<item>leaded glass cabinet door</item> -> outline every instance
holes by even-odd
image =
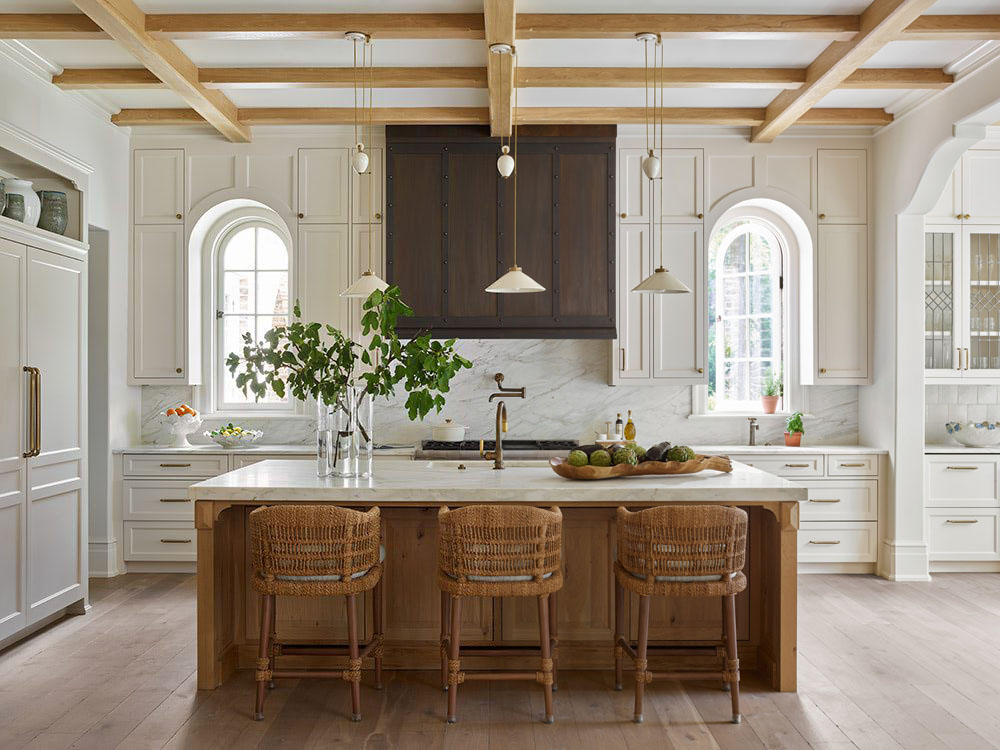
[[[968,333],[963,347],[961,368],[965,376],[988,377],[1000,377],[1000,226],[965,226],[963,234],[966,263],[966,314],[963,321]]]
[[[958,300],[961,289],[961,275],[962,265],[958,260],[961,247],[961,229],[956,226],[927,226],[925,235],[925,377],[930,378],[951,378],[960,377],[960,368],[965,366],[961,325],[962,317]]]

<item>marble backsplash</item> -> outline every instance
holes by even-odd
[[[948,436],[944,424],[950,421],[1000,421],[1000,387],[993,385],[929,385],[925,386],[925,443],[929,445],[957,445],[958,443]]]
[[[427,416],[427,424],[410,422],[403,407],[406,395],[376,404],[376,439],[378,443],[413,444],[429,436],[430,426],[448,416],[467,427],[468,440],[494,436],[495,404],[486,403],[497,372],[504,372],[506,386],[527,388],[527,400],[506,399],[509,418],[508,438],[574,438],[590,442],[596,430],[603,430],[604,422],[631,408],[639,442],[650,443],[668,439],[676,443],[703,444],[744,444],[748,427],[744,417],[688,419],[693,407],[691,386],[608,386],[609,342],[588,340],[460,340],[460,352],[474,363],[472,370],[464,370],[454,379],[445,412]],[[858,398],[856,386],[819,386],[811,388],[805,444],[856,444],[858,439]],[[145,386],[142,390],[142,441],[166,440],[157,414],[181,401],[196,405],[192,387]],[[240,425],[264,430],[264,443],[311,443],[315,436],[311,418],[286,418],[239,419]],[[764,418],[758,437],[759,444],[782,441],[783,419]],[[214,429],[229,418],[207,419],[202,429]],[[208,442],[199,432],[191,442]]]

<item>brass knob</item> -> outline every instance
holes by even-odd
[[[379,212],[376,212],[374,216],[375,219],[377,220],[381,220],[382,216],[383,215]]]
[[[303,219],[304,217],[304,213],[299,212],[297,216],[298,216],[299,219]]]
[[[178,367],[177,369],[176,367],[176,373],[181,374],[182,372],[182,368]]]
[[[698,213],[696,217],[700,220],[704,218],[704,217],[703,213]]]
[[[971,218],[971,215],[967,213],[965,213],[963,218],[967,220]]]
[[[624,219],[627,218],[627,213],[624,212],[620,214],[620,218]]]
[[[825,368],[820,368],[819,372],[824,375],[827,371],[827,369]]]
[[[826,218],[826,216],[824,213],[820,213],[818,216],[819,220],[820,218],[821,220]]]
[[[956,214],[956,219],[957,219],[961,220],[963,217],[964,216],[960,213],[958,214]]]
[[[703,374],[704,373],[704,369],[702,368],[698,368],[697,371],[699,374]]]
[[[177,213],[175,216],[175,218],[179,220],[182,219],[182,215],[181,213]]]

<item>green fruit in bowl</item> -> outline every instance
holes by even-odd
[[[635,452],[628,448],[623,448],[614,452],[612,458],[614,465],[622,464],[637,465],[637,458]]]
[[[695,453],[689,446],[673,446],[667,451],[666,460],[669,461],[684,462],[692,460],[695,458]]]
[[[611,455],[605,450],[601,449],[593,452],[590,456],[590,465],[601,467],[606,467],[610,466],[612,462]]]
[[[569,465],[576,467],[586,466],[589,460],[587,455],[584,451],[578,450],[574,450],[569,453],[567,461]]]
[[[643,446],[636,445],[631,447],[631,449],[634,453],[637,459],[640,460],[646,455],[646,450]]]

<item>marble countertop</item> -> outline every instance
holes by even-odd
[[[735,502],[751,504],[806,500],[808,490],[792,482],[737,462],[731,474],[708,471],[690,475],[650,476],[598,481],[573,481],[556,476],[548,466],[509,465],[504,471],[494,471],[489,463],[469,464],[467,469],[459,469],[456,461],[385,461],[370,479],[319,478],[310,464],[289,460],[268,460],[192,485],[188,495],[195,500],[226,500],[235,502],[326,501],[428,506],[476,502],[551,503],[563,506],[598,506],[637,505],[670,502]]]
[[[692,449],[701,454],[731,454],[735,455],[752,454],[876,454],[888,453],[886,450],[856,445],[805,445],[798,447],[788,447],[784,445],[758,445],[754,446],[742,445],[704,445],[692,444]]]
[[[251,446],[235,448],[224,448],[214,443],[208,444],[198,444],[187,447],[178,447],[155,444],[144,444],[112,449],[113,454],[129,453],[176,454],[217,453],[233,453],[248,454],[252,453],[302,455],[315,455],[316,449],[315,444],[255,444]],[[413,445],[406,447],[380,448],[375,449],[376,456],[412,456],[414,449]]]
[[[953,453],[958,454],[966,453],[975,454],[1000,454],[1000,445],[996,446],[982,448],[968,447],[956,443],[945,445],[926,445],[924,451],[928,454],[949,454]]]

